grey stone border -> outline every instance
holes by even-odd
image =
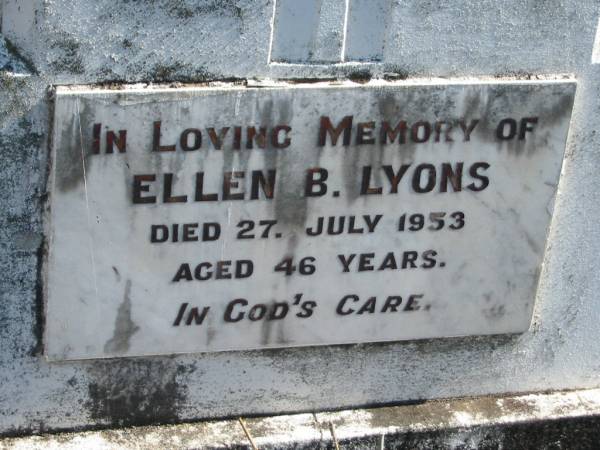
[[[474,449],[563,448],[568,449],[597,448],[600,441],[600,389],[429,401],[421,404],[350,410],[191,423],[175,425],[153,426],[13,438],[0,440],[0,449],[130,449],[163,448],[210,449],[252,448],[253,443],[260,449],[304,449],[327,448],[362,449],[407,448],[414,449],[447,448]]]

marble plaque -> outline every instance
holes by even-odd
[[[322,83],[252,87],[236,85],[175,88],[128,87],[120,89],[61,87],[55,91],[46,266],[46,352],[48,359],[61,360],[369,342],[523,332],[529,327],[566,141],[575,90],[573,80],[536,81],[466,81],[451,83]]]

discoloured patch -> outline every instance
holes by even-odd
[[[372,79],[373,75],[369,69],[351,69],[346,73],[347,78],[355,82],[360,83],[366,83]]]
[[[0,71],[4,71],[21,74],[36,73],[33,63],[19,52],[18,48],[7,39],[0,37]]]
[[[74,109],[74,114],[72,118],[66,118],[68,122],[60,129],[62,146],[57,148],[55,156],[56,186],[60,191],[68,191],[76,188],[83,182],[86,171],[88,171],[92,161],[91,155],[91,150],[88,146],[84,146],[84,142],[90,142],[89,136],[93,119],[91,115],[90,109],[85,100],[79,98],[75,100]]]
[[[45,136],[39,132],[33,119],[29,116],[23,116],[23,110],[27,110],[28,104],[22,98],[32,88],[27,79],[13,79],[0,74],[0,125],[6,126],[13,121],[13,128],[4,128],[0,134],[0,159],[2,163],[2,176],[0,180],[0,226],[0,302],[0,346],[0,379],[3,373],[2,359],[6,357],[10,364],[14,364],[26,355],[39,356],[43,348],[42,339],[44,319],[43,306],[42,263],[45,252],[45,241],[42,236],[41,213],[46,196],[42,186],[45,174],[36,174],[35,170],[40,163],[39,148],[43,145]],[[21,117],[17,120],[9,119],[20,112]],[[21,340],[23,336],[31,336],[25,341]]]
[[[205,0],[201,2],[181,0],[168,0],[161,5],[171,14],[182,19],[187,19],[201,15],[216,15],[233,17],[241,20],[243,10],[238,5],[238,0]]]
[[[178,364],[172,359],[153,360],[137,359],[125,361],[121,360],[107,360],[95,362],[90,371],[92,379],[88,386],[89,399],[85,404],[91,419],[99,423],[115,426],[123,426],[135,424],[170,423],[177,421],[179,406],[186,399],[187,387],[180,382],[178,378],[196,370],[193,365]]]
[[[487,319],[491,321],[500,320],[505,316],[506,312],[504,305],[499,304],[501,305],[495,305],[491,307],[484,310],[483,309],[483,313],[486,318]]]
[[[44,301],[45,296],[44,295],[44,276],[43,271],[46,258],[48,253],[47,250],[47,242],[45,238],[43,238],[36,252],[37,259],[36,272],[36,294],[33,306],[35,321],[33,325],[33,333],[36,339],[30,353],[33,356],[37,356],[42,354],[44,349],[44,343],[43,336],[45,324],[45,320],[44,310],[45,306]]]
[[[279,181],[278,190],[275,194],[274,199],[275,214],[278,222],[286,225],[292,229],[300,229],[305,223],[308,211],[308,199],[303,194],[305,175],[304,171],[296,169],[299,167],[308,167],[316,164],[314,160],[308,163],[301,160],[306,156],[291,152],[286,155],[286,163],[281,165],[279,158],[281,149],[269,149],[263,154],[267,167],[276,169]],[[270,102],[267,108],[263,107],[260,112],[262,122],[267,123],[290,124],[293,118],[294,105],[287,99],[282,99],[274,94],[275,106]]]
[[[23,111],[28,110],[31,106],[27,98],[31,93],[32,86],[25,77],[16,77],[0,71],[0,125],[4,124],[7,119],[18,117],[20,122],[17,134],[23,134],[24,144],[28,145],[32,142],[32,138],[39,142],[41,135],[31,130],[31,123],[23,118]],[[0,140],[4,136],[0,133]]]
[[[200,83],[212,80],[216,80],[224,78],[208,71],[204,68],[195,68],[189,65],[177,62],[170,64],[165,64],[161,62],[155,65],[150,71],[150,76],[146,79],[151,82],[170,82],[174,81],[183,82],[193,82]]]
[[[399,66],[393,65],[385,65],[382,78],[388,81],[404,80],[409,78],[410,74],[409,71]]]
[[[121,354],[127,352],[129,348],[131,338],[140,328],[131,320],[131,300],[130,296],[131,292],[131,281],[127,279],[123,301],[118,309],[113,336],[104,346],[104,352],[108,354]]]
[[[84,74],[84,67],[83,58],[80,52],[81,45],[75,38],[69,37],[59,37],[51,44],[50,48],[58,50],[59,52],[58,56],[50,63],[50,67],[55,71],[59,73],[63,73]]]

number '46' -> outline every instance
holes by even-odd
[[[297,271],[301,275],[311,275],[315,273],[316,269],[314,262],[317,260],[313,257],[309,256],[301,259],[300,260],[297,267],[293,262],[293,258],[289,257],[284,259],[274,267],[274,272],[283,272],[287,276],[291,275]]]

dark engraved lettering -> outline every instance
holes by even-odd
[[[222,127],[218,135],[217,134],[214,128],[210,127],[212,128],[207,128],[207,132],[213,146],[217,150],[221,150],[223,142],[229,130],[229,127]]]
[[[203,189],[204,191],[204,172],[196,172],[195,193],[195,202],[208,201],[218,201],[218,194],[216,193],[204,194]]]
[[[496,135],[499,140],[510,140],[514,138],[517,133],[517,121],[511,118],[507,118],[500,121],[496,131]]]
[[[248,318],[252,321],[256,321],[260,320],[264,318],[267,312],[267,306],[259,303],[259,304],[254,305],[250,310],[248,314]]]
[[[420,306],[417,300],[423,298],[424,296],[423,294],[419,294],[417,295],[409,295],[408,299],[404,308],[404,311],[416,311],[420,309]]]
[[[161,243],[166,242],[169,238],[169,228],[165,225],[151,225],[151,230],[150,243]]]
[[[288,135],[291,131],[291,127],[284,125],[275,126],[271,132],[271,147],[281,149],[289,147],[291,143],[291,138],[288,137]],[[281,132],[284,132],[284,138],[282,142],[279,137]]]
[[[364,195],[381,194],[382,192],[382,187],[370,187],[371,173],[372,169],[371,166],[363,166],[360,195]]]
[[[114,131],[107,131],[106,136],[106,153],[111,155],[114,151],[114,146],[116,146],[120,153],[126,153],[126,146],[127,130],[119,130],[118,133],[119,136],[118,139]]]
[[[155,121],[153,124],[153,148],[152,146],[154,152],[168,152],[175,151],[175,145],[168,145],[164,146],[160,144],[161,138],[161,121]]]
[[[417,166],[413,175],[412,184],[413,190],[418,193],[425,193],[430,192],[434,189],[436,182],[436,168],[431,164],[421,164]],[[425,185],[423,186],[422,179],[425,178]],[[425,176],[422,175],[425,173]]]
[[[398,185],[402,178],[412,164],[402,164],[400,168],[396,174],[391,165],[385,165],[382,167],[386,176],[390,182],[391,186],[390,189],[390,193],[394,193],[394,194],[398,193]]]
[[[254,142],[260,148],[265,149],[267,140],[266,135],[266,127],[260,127],[258,133],[253,125],[252,126],[247,127],[247,132],[246,149],[253,149]]]
[[[275,302],[270,310],[266,320],[269,321],[276,320],[280,320],[286,317],[286,316],[289,311],[289,307],[287,302]]]
[[[478,192],[484,190],[489,184],[489,178],[478,172],[486,171],[490,166],[487,162],[478,162],[473,164],[472,164],[469,170],[469,173],[471,177],[480,182],[481,183],[477,184],[473,182],[466,187],[472,191]]]
[[[346,303],[349,301],[354,302],[354,303],[359,301],[359,297],[356,295],[345,295],[339,302],[336,309],[336,313],[339,315],[348,315],[353,313],[354,311],[355,310],[350,307],[346,307]]]
[[[250,260],[237,260],[235,266],[235,278],[239,279],[246,278],[250,277],[253,273],[253,262]]]
[[[400,305],[402,301],[402,297],[398,296],[388,296],[382,308],[381,312],[384,313],[388,312],[388,310],[392,312],[397,312],[397,309]]]
[[[440,142],[441,138],[442,129],[444,128],[444,142],[454,142],[450,134],[453,127],[452,123],[443,121],[436,121],[434,128],[435,132],[435,136],[434,141],[436,142]]]
[[[462,180],[463,164],[464,163],[460,162],[456,164],[454,169],[450,163],[443,163],[442,165],[440,185],[440,192],[448,192],[448,184],[449,182],[455,192],[459,192],[462,188]]]
[[[395,128],[392,129],[387,121],[383,121],[381,127],[381,141],[383,144],[387,144],[389,139],[390,143],[394,143],[396,137],[400,137],[399,138],[398,144],[406,144],[406,137],[407,125],[406,121],[399,121]]]
[[[375,144],[375,139],[373,136],[373,130],[375,127],[375,122],[371,121],[369,122],[362,122],[357,124],[357,128],[356,145],[370,144]]]
[[[185,151],[193,151],[201,148],[202,140],[202,135],[200,130],[193,128],[188,128],[190,129],[185,129],[182,133],[180,137],[180,147]],[[190,144],[190,134],[193,139]]]
[[[101,136],[101,123],[95,123],[93,126],[93,131],[92,136],[93,134],[92,147],[92,153],[95,154],[99,154],[100,152]]]
[[[436,261],[435,257],[437,256],[437,252],[434,250],[428,250],[423,252],[422,257],[422,259],[425,261],[421,264],[421,268],[425,269],[429,269],[435,267],[436,265]]]
[[[463,132],[464,137],[464,141],[466,142],[470,141],[471,135],[471,134],[479,122],[478,118],[473,120],[472,119],[468,125],[467,125],[464,120],[460,120],[459,123],[460,128]]]
[[[231,265],[231,261],[218,261],[216,264],[216,273],[215,278],[218,279],[231,279],[232,275],[229,271],[229,269]]]
[[[220,237],[221,231],[221,227],[219,223],[212,222],[203,224],[202,241],[212,241],[216,240]]]
[[[328,178],[328,172],[325,168],[311,168],[307,170],[306,182],[305,187],[305,197],[316,197],[325,195],[327,191],[327,186],[325,182]]]
[[[250,199],[253,200],[259,199],[259,190],[263,190],[262,191],[266,199],[272,199],[274,195],[275,184],[276,180],[276,171],[271,169],[267,171],[267,174],[266,178],[263,171],[257,170],[252,171],[251,186],[251,192]]]
[[[241,149],[242,131],[242,127],[240,126],[235,126],[234,128],[234,132],[233,149],[235,150],[239,150]]]
[[[364,314],[366,312],[370,314],[374,313],[375,312],[376,302],[376,297],[370,297],[363,305],[358,311],[357,314],[360,315]]]
[[[351,234],[360,234],[364,233],[364,229],[362,228],[357,228],[355,225],[356,216],[349,216],[348,219],[348,233]],[[367,217],[369,216],[364,216]]]
[[[238,306],[248,306],[248,301],[240,298],[241,299],[236,299],[229,302],[224,313],[224,321],[232,323],[238,322],[244,318],[244,312],[238,312],[233,316],[234,309]]]
[[[378,268],[378,270],[385,270],[389,269],[396,270],[398,267],[396,261],[395,255],[393,252],[389,252],[384,258],[383,262],[381,264]]]
[[[538,123],[538,118],[536,117],[527,117],[521,119],[519,131],[519,135],[518,139],[521,140],[525,140],[526,136],[526,133],[531,132],[533,132],[534,128],[533,125]]]
[[[204,281],[209,279],[212,277],[213,273],[211,270],[212,264],[208,262],[204,262],[197,265],[194,271],[194,278],[199,281]]]
[[[374,232],[375,229],[379,222],[383,216],[383,215],[379,214],[375,216],[373,220],[372,220],[370,215],[364,215],[362,216],[367,226],[368,232],[370,233]]]
[[[143,192],[150,192],[150,185],[142,183],[147,182],[153,182],[156,180],[156,176],[153,174],[145,174],[143,175],[134,175],[133,179],[132,200],[133,204],[141,204],[156,203],[156,196],[142,196]]]
[[[317,218],[317,226],[315,227],[307,227],[306,230],[306,234],[310,236],[316,236],[321,234],[323,229],[323,225],[324,219],[322,216]]]
[[[201,224],[197,223],[176,224],[172,224],[170,231],[168,226],[163,224],[153,224],[150,228],[150,243],[179,242],[179,231],[180,227],[182,236],[181,241],[186,242],[207,241],[212,241],[216,240],[220,237],[221,227],[219,223],[212,222],[203,223],[201,236],[199,230]]]
[[[431,133],[431,126],[429,122],[423,121],[418,121],[412,125],[411,130],[411,141],[418,143],[423,143],[428,141],[430,137]]]
[[[198,230],[199,224],[197,223],[189,223],[187,224],[183,224],[182,228],[183,232],[182,241],[187,242],[194,241],[198,241],[199,239],[198,235],[196,233],[197,228]]]
[[[307,318],[311,316],[312,316],[313,312],[317,305],[318,304],[314,301],[306,301],[300,304],[301,311],[295,315],[297,316],[295,317],[303,318]]]
[[[407,251],[403,253],[402,265],[402,269],[405,269],[409,267],[412,268],[417,268],[417,266],[416,261],[418,257],[418,253],[415,251]]]
[[[381,313],[395,313],[403,311],[417,311],[422,309],[419,300],[423,298],[424,294],[414,294],[407,297],[407,300],[403,308],[401,306],[403,302],[402,296],[398,295],[390,295],[386,297],[382,307],[378,309],[377,296],[370,296],[363,302],[358,295],[351,294],[343,297],[338,303],[336,309],[336,314],[344,316],[353,314],[357,315]],[[424,309],[429,311],[429,305],[426,305]],[[361,306],[358,308],[357,302]]]
[[[375,257],[375,253],[370,253],[364,254],[360,254],[359,259],[358,271],[360,272],[365,271],[373,271],[374,267],[372,263],[372,259]]]
[[[328,220],[328,224],[327,231],[329,235],[337,235],[341,234],[344,230],[345,216],[340,216],[336,222],[336,217],[329,217]],[[337,223],[337,227],[336,229],[336,225]]]
[[[185,263],[183,263],[179,268],[176,273],[173,279],[171,280],[174,282],[178,282],[181,280],[192,281],[193,279],[192,273],[189,264]]]
[[[351,141],[353,116],[345,116],[338,125],[338,126],[334,128],[329,116],[322,116],[320,119],[320,126],[318,140],[318,146],[322,147],[326,145],[326,137],[329,135],[332,147],[333,146],[337,145],[338,138],[343,133],[343,146],[349,146]]]
[[[180,306],[178,313],[175,320],[173,324],[173,326],[179,326],[182,319],[185,311],[188,305],[188,303],[182,303]]]
[[[356,256],[356,254],[351,254],[347,257],[344,255],[337,255],[343,267],[343,272],[348,272],[350,271],[349,267],[353,260]]]
[[[209,311],[209,307],[204,307],[200,313],[198,307],[192,307],[189,312],[185,323],[189,326],[194,322],[197,325],[201,325],[206,317]]]
[[[234,278],[241,279],[250,277],[253,273],[253,262],[250,260],[239,260],[235,261],[227,260],[221,260],[214,263],[205,261],[197,264],[192,272],[190,264],[186,263],[181,264],[172,281],[177,282],[182,280],[189,281],[197,280],[198,281],[206,281],[211,279],[218,280],[226,280]]]
[[[236,189],[239,188],[239,181],[233,181],[234,178],[243,179],[246,173],[242,171],[235,171],[233,172],[225,172],[223,180],[223,200],[244,200],[244,192],[231,193],[232,189]]]
[[[173,181],[174,175],[171,173],[164,173],[163,200],[164,203],[183,203],[187,202],[187,195],[182,195],[174,196],[172,195]]]

